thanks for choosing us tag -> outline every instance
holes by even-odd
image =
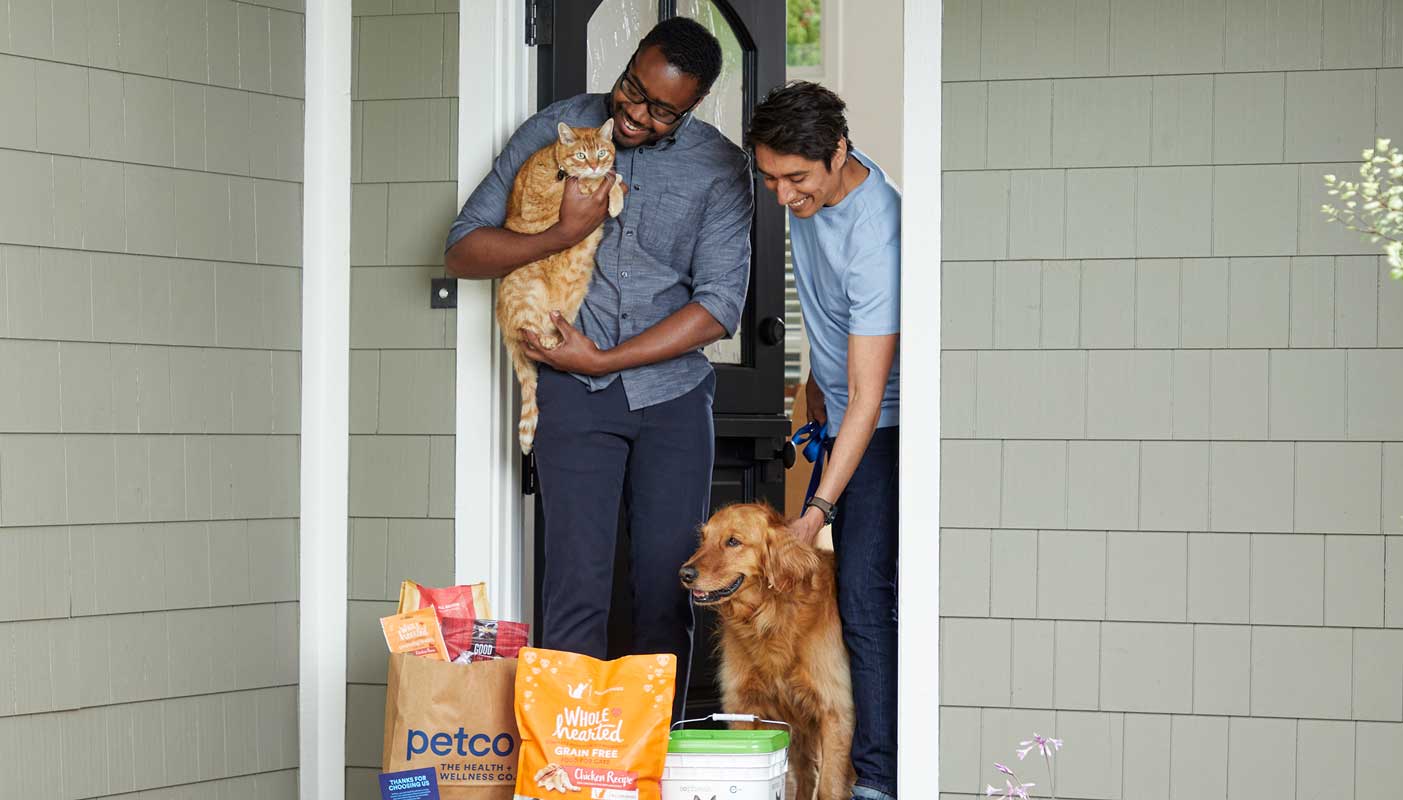
[[[433,767],[419,769],[396,772],[384,773],[379,776],[382,800],[440,800],[437,778]]]

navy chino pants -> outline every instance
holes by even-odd
[[[535,442],[536,466],[545,518],[541,646],[604,659],[608,649],[607,627],[613,587],[614,558],[622,501],[630,525],[634,653],[674,653],[679,659],[673,719],[681,719],[691,655],[693,620],[690,597],[679,582],[678,570],[697,548],[699,527],[708,519],[714,450],[712,408],[715,385],[714,373],[678,399],[631,411],[621,379],[594,393],[576,378],[540,364],[538,395],[540,421]]]

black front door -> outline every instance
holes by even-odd
[[[584,92],[608,92],[644,34],[659,20],[679,15],[695,18],[715,33],[723,49],[723,70],[706,101],[693,113],[739,143],[752,109],[769,89],[784,83],[786,4],[780,0],[534,0],[533,27],[538,53],[538,107]],[[753,258],[749,294],[737,337],[707,348],[718,375],[715,400],[716,456],[711,495],[713,506],[759,500],[784,508],[784,471],[780,456],[790,427],[783,410],[784,210],[767,198],[757,180],[755,216],[752,231]],[[715,619],[699,609],[688,708],[693,716],[720,710],[712,662]],[[616,558],[615,589],[610,628],[610,654],[627,654],[631,642],[627,523],[621,508],[621,530]],[[542,563],[542,508],[537,503],[536,564]],[[541,570],[537,569],[536,607],[539,611]]]

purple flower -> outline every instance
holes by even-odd
[[[1059,750],[1062,745],[1062,740],[1049,737],[1043,737],[1035,732],[1031,741],[1020,741],[1021,748],[1017,752],[1019,759],[1023,760],[1035,747],[1043,757],[1050,759],[1054,751]]]
[[[1015,777],[1013,771],[1005,765],[996,762],[994,765],[996,769],[1000,772],[1012,777]]]

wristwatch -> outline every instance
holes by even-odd
[[[831,525],[836,517],[836,509],[834,504],[818,496],[813,496],[807,503],[804,509],[805,513],[808,507],[817,507],[824,515],[824,521],[825,525]]]

